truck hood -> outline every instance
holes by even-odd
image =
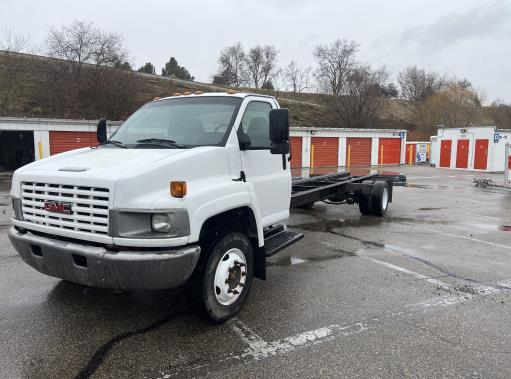
[[[61,154],[39,161],[25,167],[33,174],[50,175],[68,174],[73,173],[91,178],[114,180],[140,169],[149,166],[157,161],[177,155],[187,151],[183,149],[135,149],[101,148],[97,149],[85,148]],[[20,173],[23,173],[23,168]]]

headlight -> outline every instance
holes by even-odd
[[[153,214],[152,217],[152,230],[156,232],[167,233],[169,233],[171,228],[171,221],[168,215],[166,214]]]
[[[135,212],[131,210],[110,210],[109,223],[110,230],[109,232],[113,237],[130,238],[171,238],[182,237],[190,235],[190,223],[188,213],[186,209],[177,209],[145,210],[143,209],[139,212]]]

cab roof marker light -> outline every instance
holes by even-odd
[[[194,94],[197,95],[201,95],[205,93],[202,91],[195,91]]]
[[[156,101],[161,99],[161,97],[154,97],[152,101]]]
[[[179,92],[177,92],[172,95],[174,96],[180,96],[183,94]]]
[[[185,92],[182,94],[186,96],[188,95],[191,95],[193,93],[191,92],[187,92],[189,91]]]
[[[227,93],[228,94],[236,94],[237,92],[237,91],[230,89],[232,90],[228,90]]]

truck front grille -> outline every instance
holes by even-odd
[[[34,182],[22,182],[22,205],[23,219],[28,222],[40,225],[75,231],[84,232],[100,235],[108,235],[109,197],[109,189],[96,187],[65,185]]]

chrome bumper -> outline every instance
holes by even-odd
[[[182,248],[169,249],[168,251],[128,251],[112,252],[102,247],[91,246],[39,236],[29,232],[21,233],[12,226],[8,232],[11,242],[23,260],[32,267],[45,274],[88,286],[121,289],[163,289],[175,287],[184,283],[191,275],[197,263],[200,253],[200,246],[189,246]]]

